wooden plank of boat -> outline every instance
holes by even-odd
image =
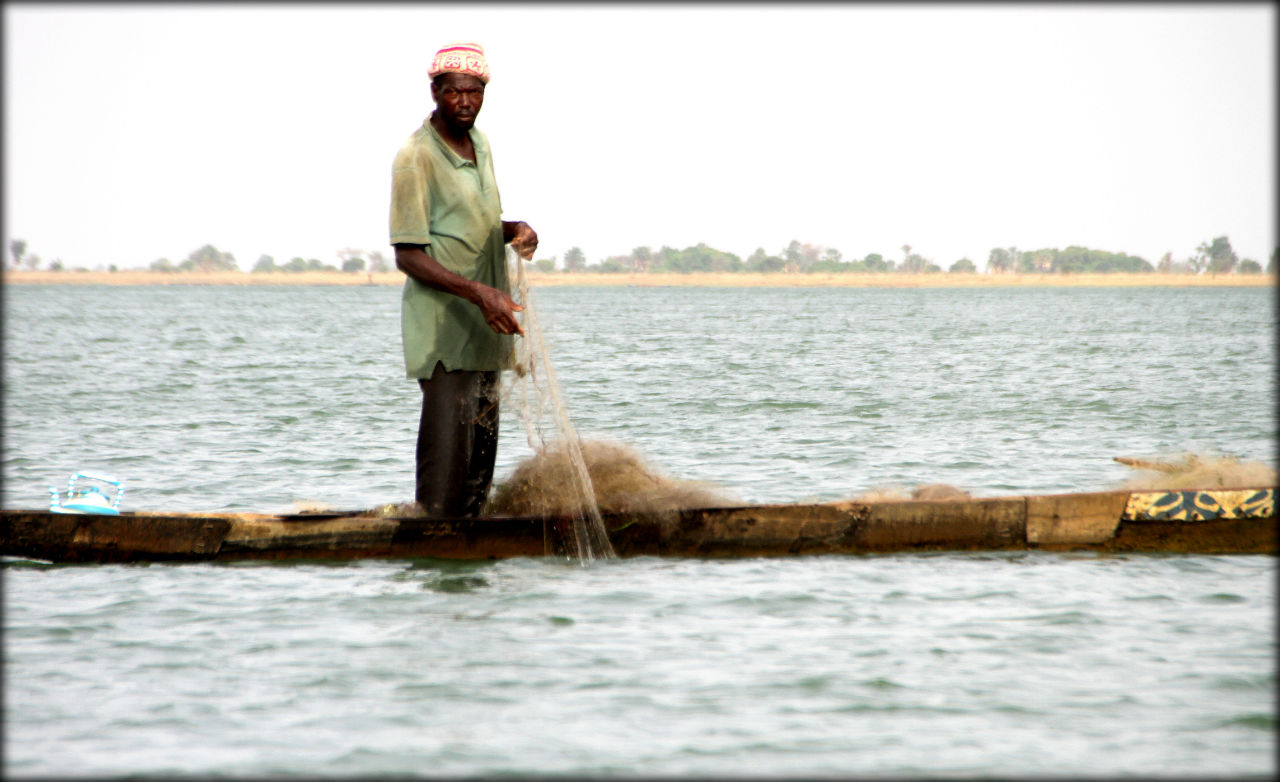
[[[1276,554],[1277,544],[1273,488],[1246,487],[1144,492],[1124,491],[928,501],[855,502],[781,504],[606,515],[604,524],[619,556],[735,557],[962,550],[1085,550],[1127,552],[1246,553]],[[564,554],[563,542],[570,538],[572,519],[564,517],[494,517],[470,519],[379,517],[361,511],[294,514],[124,512],[119,515],[71,514],[29,510],[0,510],[0,555],[67,563],[265,559],[277,560],[395,558],[487,559]]]

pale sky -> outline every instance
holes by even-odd
[[[1275,7],[1271,4],[1219,5],[674,5],[77,5],[5,4],[5,240],[26,239],[29,251],[74,267],[144,268],[163,256],[177,263],[206,242],[232,253],[245,271],[264,253],[281,265],[296,255],[335,264],[342,248],[388,251],[387,227],[391,163],[396,151],[432,110],[426,71],[435,49],[454,40],[476,40],[486,47],[493,75],[477,125],[490,138],[506,219],[526,219],[541,235],[540,259],[580,246],[591,264],[640,246],[707,244],[747,258],[758,246],[775,255],[793,239],[840,250],[848,260],[874,252],[900,260],[903,245],[945,268],[963,256],[983,267],[991,247],[1062,248],[1073,244],[1142,256],[1154,264],[1167,250],[1182,260],[1200,243],[1225,233],[1240,256],[1267,264],[1275,239]]]

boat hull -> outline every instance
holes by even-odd
[[[1213,489],[1170,492],[1105,492],[936,501],[854,502],[783,504],[609,515],[603,520],[617,555],[713,558],[934,551],[1014,550],[1081,550],[1135,552],[1276,554],[1277,546],[1273,488]],[[360,513],[293,514],[123,512],[118,515],[70,514],[30,510],[0,511],[0,555],[65,563],[172,561],[397,559],[402,558],[490,559],[565,555],[564,541],[572,539],[572,519],[563,517],[502,517],[467,519],[386,518]]]

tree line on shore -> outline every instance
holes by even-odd
[[[873,252],[860,259],[845,260],[839,250],[793,240],[775,255],[759,248],[746,259],[702,243],[680,250],[666,245],[656,251],[647,246],[634,248],[630,254],[614,255],[590,265],[580,247],[571,247],[562,260],[555,257],[535,260],[534,267],[541,272],[640,273],[754,272],[759,273],[895,273],[922,274],[943,273],[942,266],[902,245],[902,259],[890,259]],[[1024,250],[1012,246],[991,248],[983,268],[987,274],[1151,273],[1178,274],[1261,274],[1264,268],[1257,260],[1240,258],[1225,235],[1201,243],[1189,256],[1178,260],[1169,251],[1154,265],[1140,257],[1077,246]],[[322,272],[374,274],[391,271],[393,264],[382,252],[346,248],[337,252],[337,264],[295,257],[280,265],[270,255],[261,255],[249,271],[256,274]],[[165,257],[151,263],[148,270],[163,273],[241,271],[233,255],[207,243],[176,264]],[[27,252],[27,241],[16,238],[9,243],[13,269],[40,270],[41,256]],[[979,266],[967,257],[956,260],[945,269],[948,274],[977,274]],[[1265,272],[1276,273],[1277,250],[1273,249]],[[48,271],[66,271],[61,261],[56,259],[48,265]],[[119,271],[114,264],[107,271]]]
[[[380,251],[365,251],[348,248],[338,251],[338,265],[323,262],[319,259],[295,257],[282,264],[277,264],[272,255],[261,255],[251,269],[251,273],[289,273],[314,272],[376,273],[390,271],[392,267],[386,256]],[[233,253],[221,251],[212,244],[207,244],[190,252],[186,258],[177,263],[165,258],[158,259],[147,266],[146,271],[165,273],[241,271]],[[12,258],[12,269],[40,270],[43,262],[39,255],[27,252],[27,241],[15,238],[9,245]],[[59,258],[48,263],[47,270],[57,272],[68,270]],[[116,272],[120,269],[113,263],[105,271]],[[74,268],[69,271],[90,271],[84,268]]]
[[[889,259],[878,253],[869,253],[862,258],[845,260],[839,250],[794,240],[774,255],[759,247],[746,259],[701,243],[681,250],[666,246],[656,251],[647,246],[634,248],[630,254],[613,256],[589,265],[579,247],[568,249],[562,263],[565,272],[642,273],[746,272],[767,273],[899,273],[920,274],[943,273],[941,265],[913,251],[909,244],[903,244],[901,259]],[[991,248],[985,263],[985,271],[990,274],[1054,274],[1126,272],[1130,273],[1261,274],[1264,268],[1257,260],[1240,258],[1224,235],[1202,243],[1185,259],[1176,260],[1170,251],[1155,265],[1140,257],[1077,246],[1024,250],[1014,247]],[[979,272],[977,264],[966,256],[950,264],[945,273],[970,274]],[[554,272],[557,259],[535,261],[541,272]],[[1266,271],[1276,272],[1277,250],[1273,250]]]

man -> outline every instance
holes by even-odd
[[[522,309],[509,295],[504,246],[508,242],[527,260],[538,246],[537,234],[524,222],[503,221],[487,138],[474,127],[491,74],[482,47],[473,43],[456,43],[438,51],[428,72],[435,110],[398,152],[394,164],[389,230],[397,266],[408,276],[402,294],[402,339],[407,376],[418,380],[423,396],[416,455],[416,500],[429,516],[466,517],[479,514],[493,478],[498,432],[498,396],[500,371],[513,367],[513,335],[523,333],[514,313]]]

